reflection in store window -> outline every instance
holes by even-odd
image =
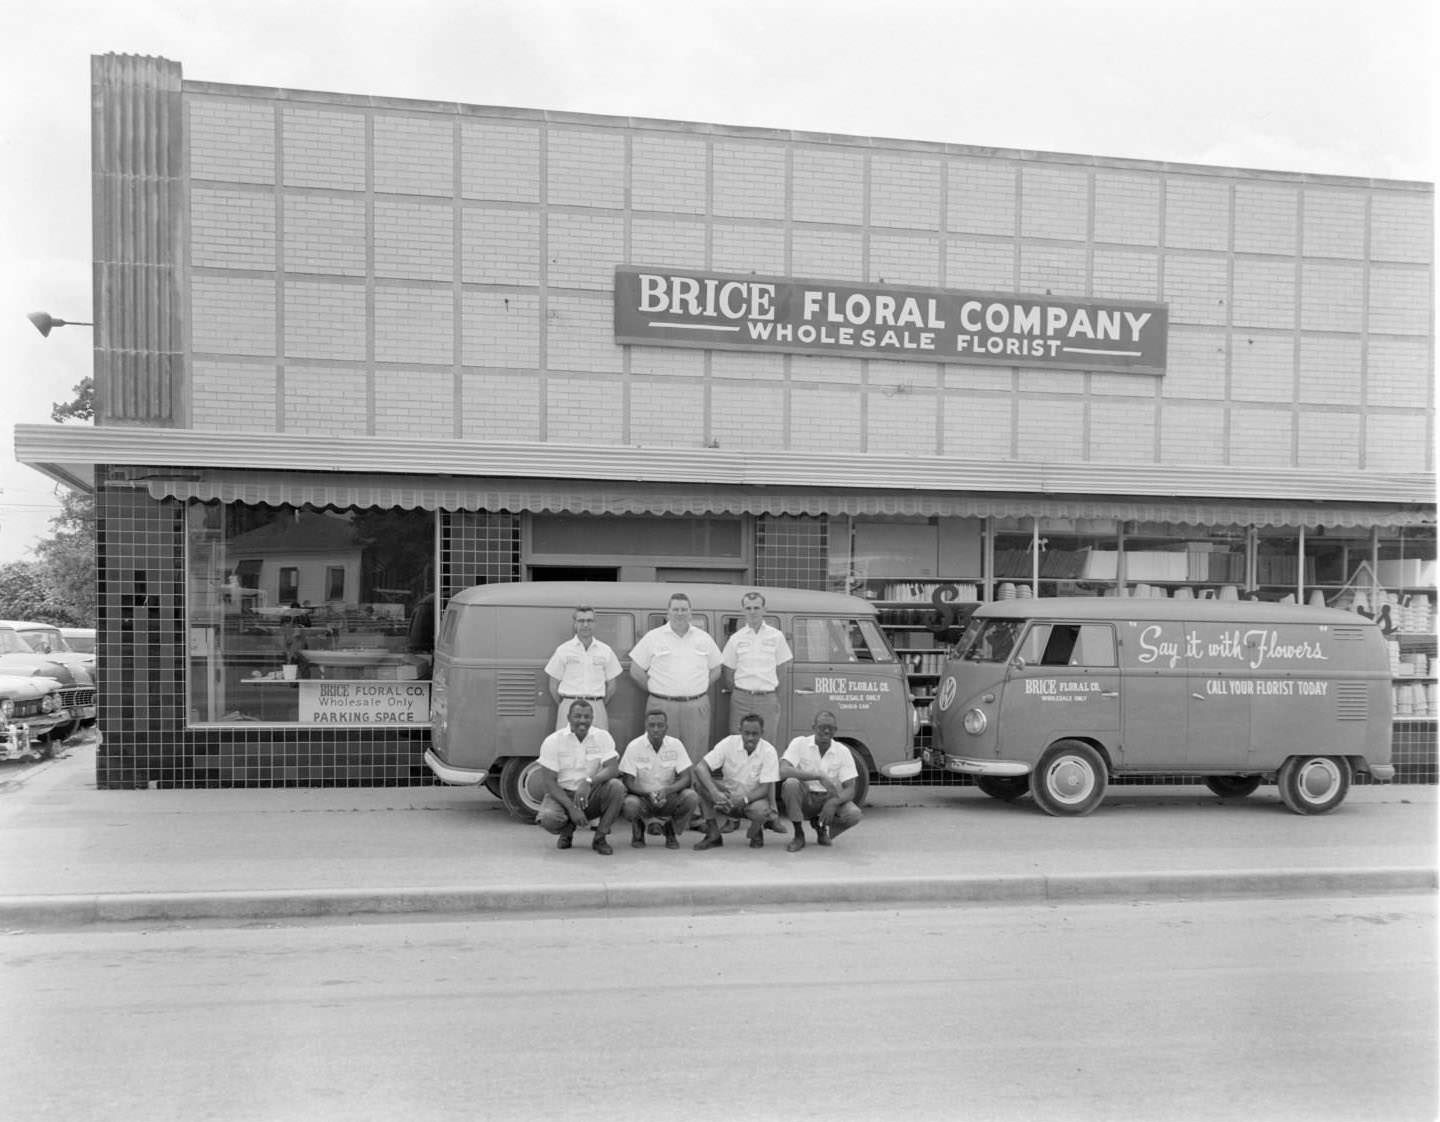
[[[190,723],[275,722],[343,726],[424,724],[428,722],[430,673],[434,623],[434,516],[430,512],[368,509],[334,510],[195,502],[188,510],[187,535]]]

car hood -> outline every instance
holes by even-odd
[[[13,701],[31,700],[39,699],[58,688],[58,683],[42,678],[21,676],[0,672],[0,698],[8,698]]]
[[[35,654],[12,653],[0,656],[0,674],[20,676],[53,678],[63,686],[92,685],[91,677],[82,669],[68,667],[48,656]]]

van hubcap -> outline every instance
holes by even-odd
[[[1088,796],[1094,785],[1094,777],[1090,768],[1082,761],[1072,757],[1058,759],[1051,767],[1049,773],[1049,786],[1055,797],[1065,802],[1078,802]]]
[[[1298,777],[1297,788],[1301,795],[1309,801],[1318,803],[1324,801],[1332,795],[1339,786],[1341,779],[1339,771],[1334,762],[1328,759],[1313,759],[1306,762]]]

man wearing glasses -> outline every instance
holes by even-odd
[[[573,612],[573,637],[558,646],[545,667],[551,695],[557,705],[557,730],[568,727],[568,714],[572,703],[580,699],[590,702],[593,715],[593,727],[608,731],[607,703],[613,696],[622,667],[612,648],[594,636],[596,614],[592,606],[580,605]]]
[[[722,655],[723,688],[730,693],[729,731],[738,734],[742,719],[751,714],[760,716],[768,729],[780,729],[780,701],[778,695],[778,670],[794,656],[783,633],[765,621],[766,598],[759,591],[749,591],[742,596],[740,605],[746,621],[726,642]]]

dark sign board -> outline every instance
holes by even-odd
[[[1167,306],[1159,303],[986,293],[972,291],[796,279],[617,266],[615,290],[615,338],[621,344],[844,355],[848,357],[1163,374],[1166,360]]]

